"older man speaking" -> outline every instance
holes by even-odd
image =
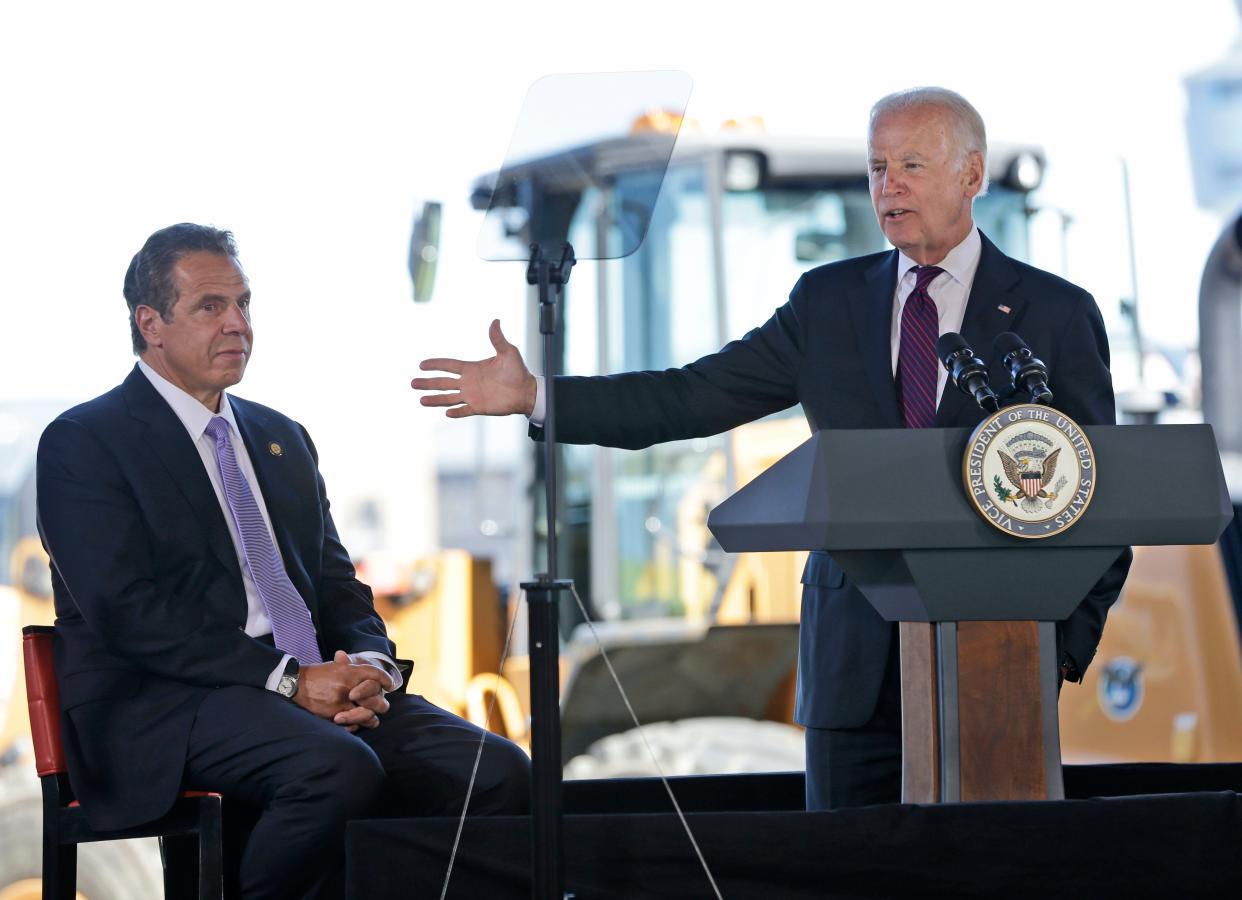
[[[801,403],[811,428],[973,427],[984,413],[955,392],[945,395],[946,376],[932,349],[939,334],[965,331],[977,346],[989,346],[999,332],[1019,330],[1037,355],[1050,362],[1057,407],[1082,424],[1112,424],[1114,412],[1107,339],[1099,311],[1090,294],[1060,278],[1004,256],[973,224],[972,201],[986,189],[986,134],[981,116],[962,96],[942,88],[917,88],[886,96],[872,108],[868,140],[868,167],[872,200],[879,225],[895,250],[824,265],[804,273],[785,302],[766,323],[717,352],[678,369],[557,379],[557,436],[560,441],[637,449],[659,442],[711,435]],[[806,728],[808,809],[818,809],[898,801],[900,788],[900,698],[896,626],[881,619],[827,553],[812,552],[804,572],[796,720]],[[428,359],[420,367],[449,374],[412,380],[426,406],[447,407],[447,416],[526,414],[537,431],[543,415],[542,385],[493,321],[489,334],[497,355],[485,360]],[[1058,628],[1061,671],[1068,680],[1080,680],[1095,652],[1109,607],[1117,597],[1132,558],[1128,549]]]

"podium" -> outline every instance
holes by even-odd
[[[1127,545],[1213,544],[1233,515],[1212,429],[1208,425],[1088,427],[1084,429],[1095,450],[1098,475],[1093,502],[1074,526],[1047,538],[1026,540],[1005,534],[984,521],[967,500],[961,471],[969,429],[840,430],[819,432],[712,511],[707,524],[725,551],[827,551],[883,619],[899,622],[902,702],[902,802],[1063,799],[1057,708],[1058,692],[1055,623],[1069,615]]]

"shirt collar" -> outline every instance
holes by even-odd
[[[956,246],[936,265],[947,273],[960,284],[967,286],[971,285],[981,254],[981,239],[977,227],[972,227],[963,241]],[[898,284],[902,281],[911,269],[920,265],[898,250]]]
[[[169,405],[195,442],[200,439],[211,420],[218,415],[227,421],[233,434],[241,436],[227,393],[221,393],[220,413],[213,413],[199,401],[163,377],[143,360],[139,358],[138,367],[161,396]]]

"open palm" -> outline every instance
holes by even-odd
[[[533,410],[536,394],[536,381],[523,362],[520,352],[504,338],[499,320],[493,320],[489,328],[489,338],[496,352],[495,356],[484,360],[470,361],[447,358],[434,358],[423,360],[418,367],[424,371],[446,372],[450,375],[412,379],[411,387],[417,390],[439,392],[426,394],[419,399],[423,406],[446,407],[446,417],[461,418],[476,415],[506,415],[518,413],[530,415]]]

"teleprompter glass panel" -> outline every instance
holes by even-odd
[[[478,254],[488,260],[525,260],[530,256],[529,243],[538,241],[551,252],[568,238],[570,224],[585,194],[608,195],[619,176],[638,170],[659,175],[648,180],[643,191],[630,191],[616,215],[614,239],[603,246],[575,247],[577,258],[622,258],[634,252],[643,242],[689,96],[692,81],[685,73],[674,71],[591,73],[547,76],[535,82],[528,92],[501,169],[494,176],[484,225],[480,231]]]

